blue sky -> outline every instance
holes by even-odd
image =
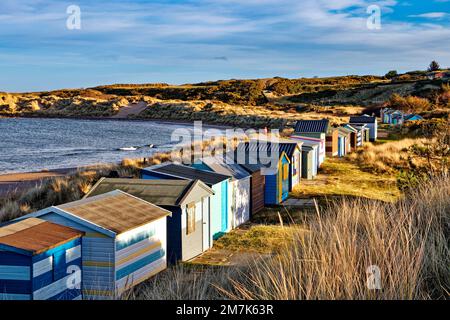
[[[104,84],[164,82],[178,84],[231,78],[260,78],[278,76],[297,78],[304,77],[356,74],[383,74],[392,69],[403,71],[423,69],[435,58],[444,66],[450,66],[450,0],[239,0],[123,0],[107,1],[69,0],[0,0],[0,91],[16,92],[86,87]],[[66,28],[67,8],[70,4],[81,7],[81,30],[70,30]],[[381,6],[381,30],[367,29],[367,7],[374,4]]]

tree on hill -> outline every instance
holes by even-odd
[[[438,71],[440,70],[440,66],[438,62],[436,61],[432,61],[430,64],[429,69],[428,67],[428,71],[432,72],[434,71]]]
[[[385,78],[390,79],[391,79],[398,76],[398,72],[396,70],[392,70],[388,72],[385,76]]]

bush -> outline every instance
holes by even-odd
[[[422,112],[431,109],[431,104],[429,100],[423,98],[412,96],[403,97],[397,94],[393,94],[388,102],[388,107],[408,112]]]

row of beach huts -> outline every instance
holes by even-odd
[[[369,141],[377,140],[377,118],[368,116],[351,117],[350,123],[337,127],[331,127],[328,120],[303,120],[297,122],[294,134],[288,139],[269,141],[253,140],[241,143],[233,154],[204,158],[190,165],[166,163],[143,169],[139,179],[102,178],[82,200],[52,207],[27,215],[0,228],[0,300],[34,300],[117,299],[125,291],[161,272],[169,265],[191,260],[211,248],[216,240],[231,230],[249,221],[252,216],[267,206],[280,205],[289,197],[289,193],[304,179],[313,179],[326,157],[342,157]],[[274,153],[277,160],[275,165],[268,166],[268,158],[273,159]]]

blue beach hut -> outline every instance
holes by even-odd
[[[214,194],[210,199],[210,208],[211,214],[210,225],[211,239],[216,240],[226,233],[230,231],[232,226],[229,222],[229,216],[231,213],[232,200],[229,196],[229,192],[231,177],[216,173],[198,169],[183,165],[171,163],[163,163],[163,164],[142,169],[141,174],[141,179],[158,180],[171,180],[175,179],[188,180],[200,180],[213,190]]]
[[[108,193],[54,207],[48,208],[26,216],[27,217],[35,217],[81,231],[85,233],[82,239],[82,262],[83,282],[82,287],[84,300],[102,300],[119,298],[123,292],[144,281],[167,268],[167,241],[166,228],[167,216],[172,215],[169,211],[116,189]]]
[[[77,230],[45,221],[41,219],[32,218],[10,224],[0,229],[0,300],[80,300],[82,296],[81,287],[82,281],[81,248],[81,237],[85,234]]]

